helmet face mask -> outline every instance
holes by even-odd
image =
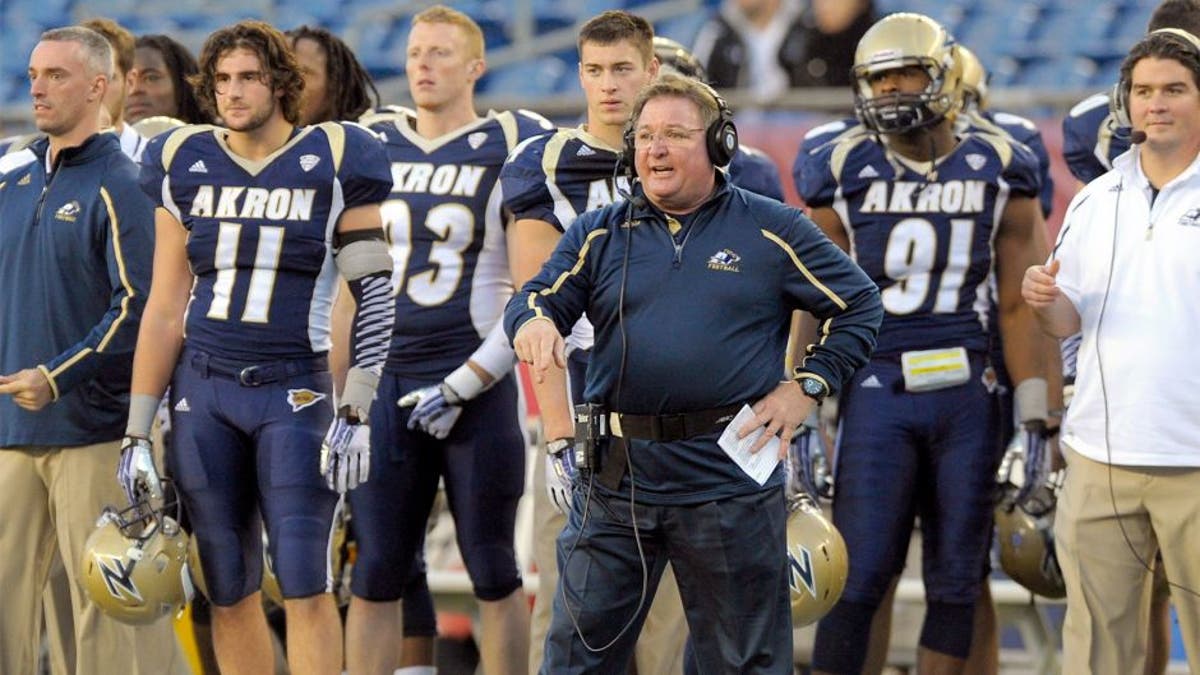
[[[859,43],[852,72],[856,115],[865,126],[879,133],[892,134],[904,133],[931,126],[956,113],[962,105],[962,68],[953,39],[941,25],[922,15],[910,13],[897,13],[885,17],[868,30]],[[879,75],[908,67],[919,67],[929,78],[928,85],[920,92],[909,93],[899,92],[876,95],[870,83]]]
[[[654,36],[653,41],[654,54],[660,63],[660,67],[665,68],[682,76],[698,80],[707,83],[707,77],[703,64],[680,43],[672,39],[661,36]]]
[[[166,515],[163,507],[153,507],[147,502],[140,502],[123,510],[106,507],[97,522],[97,529],[88,537],[80,570],[81,582],[89,598],[107,615],[128,624],[149,624],[179,608],[190,600],[192,590],[187,568],[188,541],[176,518]]]

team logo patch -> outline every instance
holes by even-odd
[[[31,174],[26,173],[16,184],[19,186],[29,185],[31,181]]]
[[[815,577],[811,554],[807,548],[799,545],[789,547],[788,551],[789,573],[789,584],[794,592],[799,593],[807,592],[814,598],[819,598],[815,584]]]
[[[143,602],[143,597],[131,577],[134,566],[138,563],[136,559],[125,560],[119,557],[107,555],[93,554],[94,561],[99,569],[107,590],[113,597],[122,600],[132,599],[139,603]],[[140,554],[140,549],[130,549],[130,553],[136,552]]]
[[[59,208],[56,212],[56,219],[68,222],[75,222],[78,216],[81,211],[81,207],[78,201],[72,200]]]
[[[872,165],[866,165],[857,175],[858,178],[875,178],[879,176],[878,172]]]
[[[312,170],[320,161],[320,157],[313,154],[304,154],[299,159],[299,163],[303,171],[308,172]]]
[[[1194,208],[1189,210],[1181,216],[1178,222],[1179,225],[1184,226],[1195,227],[1200,226],[1200,208]]]
[[[740,272],[740,268],[738,264],[741,260],[740,256],[731,250],[726,248],[716,253],[709,258],[707,265],[708,269],[718,271],[732,272],[736,273]]]
[[[196,173],[207,173],[208,171],[205,164],[204,164],[203,160],[198,160],[189,167],[189,172]]]
[[[594,150],[590,146],[582,145],[577,152],[576,155],[581,157],[586,156],[591,156],[596,154]]]
[[[987,158],[983,155],[975,153],[966,154],[965,160],[969,167],[974,171],[978,171],[984,167],[987,162]]]
[[[467,141],[471,148],[477,150],[487,139],[487,132],[475,132],[467,136]]]
[[[309,407],[326,398],[325,394],[306,389],[289,389],[287,401],[292,407],[293,412],[297,412],[305,408]]]

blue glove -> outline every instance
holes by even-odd
[[[1024,507],[1033,494],[1045,484],[1051,468],[1051,458],[1047,449],[1047,441],[1049,434],[1044,420],[1037,419],[1024,422],[1020,431],[1024,452],[1024,472],[1023,481],[1014,499],[1016,505]]]
[[[118,467],[117,477],[130,505],[137,504],[148,496],[156,500],[163,500],[161,481],[155,466],[151,442],[145,438],[133,436],[125,436],[121,448],[121,455]]]
[[[820,432],[806,424],[798,428],[792,438],[792,442],[789,449],[792,468],[788,478],[793,484],[790,488],[791,493],[805,492],[814,500],[818,498],[833,499],[833,480],[830,473]]]
[[[344,415],[338,415],[333,420],[322,445],[320,460],[320,469],[329,488],[343,494],[368,480],[370,467],[370,430],[367,424],[349,421]]]
[[[571,509],[573,487],[578,476],[574,448],[574,439],[570,437],[553,440],[547,444],[547,453],[545,467],[547,492],[552,502],[561,514],[568,514]]]
[[[411,391],[400,398],[397,404],[401,407],[414,406],[407,423],[407,428],[411,430],[419,429],[439,440],[446,438],[462,412],[462,399],[446,382]]]

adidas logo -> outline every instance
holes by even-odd
[[[189,172],[196,173],[207,173],[208,171],[205,164],[204,164],[203,160],[198,160],[189,167]]]
[[[586,145],[582,145],[579,149],[576,154],[581,157],[595,155],[596,153],[591,147]]]
[[[867,165],[858,173],[857,178],[875,178],[879,176],[879,174],[875,168],[871,165]]]
[[[872,374],[860,384],[860,387],[865,388],[881,388],[884,387],[876,375]]]
[[[190,407],[188,403],[186,398],[181,398],[174,407],[174,411],[179,412],[190,412]]]

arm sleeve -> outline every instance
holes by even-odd
[[[1002,175],[1004,179],[1009,185],[1013,195],[1035,198],[1039,198],[1042,189],[1041,172],[1038,159],[1031,149],[1019,142],[1010,142],[1013,152],[1012,157],[1003,170]]]
[[[347,209],[362,205],[382,202],[387,198],[392,188],[391,167],[384,146],[376,136],[366,128],[354,123],[342,123],[345,133],[344,156],[338,171],[338,176],[342,185],[344,202]]]
[[[793,168],[793,174],[798,194],[808,207],[812,208],[830,206],[834,201],[838,188],[838,183],[832,168],[832,155],[835,143],[824,143],[811,150],[807,150],[802,146]]]
[[[554,322],[560,334],[566,335],[585,310],[590,296],[592,269],[601,250],[608,240],[609,229],[603,226],[598,216],[614,209],[608,208],[583,214],[560,240],[554,252],[538,274],[510,299],[505,311],[504,325],[510,344],[517,332],[525,323],[536,318],[545,318]]]
[[[770,158],[757,149],[742,147],[734,157],[728,168],[730,183],[760,195],[783,202],[784,197],[778,168]]]
[[[554,212],[554,200],[549,190],[547,176],[542,164],[545,145],[550,136],[539,136],[524,142],[517,147],[507,161],[501,171],[500,178],[505,208],[513,214],[514,219],[532,219],[546,221],[561,232],[565,229]]]
[[[823,234],[815,224],[797,210],[792,210],[789,227],[778,234],[769,230],[762,230],[768,239],[774,238],[784,254],[784,290],[796,308],[812,313],[820,322],[818,342],[808,348],[800,369],[821,376],[835,393],[854,371],[866,363],[873,349],[883,314],[878,288],[855,263]]]
[[[106,282],[110,288],[108,309],[83,339],[45,364],[43,372],[50,382],[56,399],[80,384],[109,369],[127,376],[136,342],[139,322],[149,290],[153,252],[153,206],[138,189],[133,166],[108,166],[91,168],[111,174],[102,184],[92,207],[92,227],[97,228],[96,236],[103,243],[107,272]]]
[[[498,321],[485,338],[483,342],[469,358],[489,373],[495,380],[499,380],[510,372],[515,364],[515,355],[512,347],[505,333],[503,321]]]

